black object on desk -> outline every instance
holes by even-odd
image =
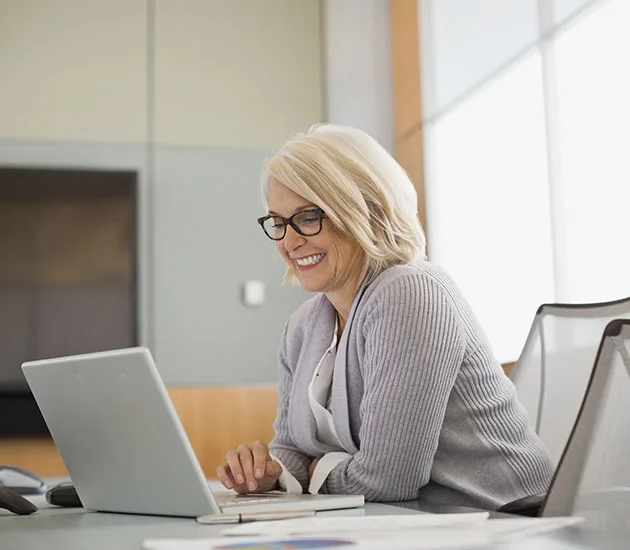
[[[46,501],[50,504],[62,507],[70,507],[74,508],[83,506],[74,486],[71,482],[69,483],[62,483],[50,489],[46,492]]]
[[[19,515],[28,515],[37,511],[38,507],[20,495],[4,487],[0,487],[0,507]]]

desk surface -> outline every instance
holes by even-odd
[[[225,526],[198,525],[193,519],[172,518],[89,512],[79,509],[44,508],[32,516],[13,516],[0,510],[0,549],[5,550],[84,550],[88,548],[92,550],[140,550],[144,540],[150,538],[209,538],[217,536]],[[627,550],[628,542],[622,537],[590,531],[579,527],[572,527],[544,536],[539,536],[507,544],[489,546],[486,550]],[[367,515],[400,514],[414,514],[428,511],[438,513],[476,511],[471,509],[410,503],[400,506],[368,503],[360,513]],[[332,514],[352,515],[353,511],[339,511]]]

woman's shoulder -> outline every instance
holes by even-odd
[[[418,260],[413,263],[393,266],[384,271],[367,287],[361,308],[362,315],[392,316],[399,315],[404,308],[411,316],[422,311],[448,311],[459,321],[471,317],[470,307],[466,299],[453,279],[445,269],[439,265],[428,261]]]
[[[322,300],[326,298],[322,293],[318,293],[308,299],[297,308],[290,316],[290,320],[292,324],[300,324],[305,320],[311,318],[319,308]]]
[[[392,266],[384,271],[371,283],[366,291],[370,298],[374,298],[388,291],[398,290],[404,293],[413,293],[422,292],[428,287],[437,288],[449,294],[459,294],[458,288],[446,270],[437,264],[424,260],[418,260],[409,264]]]
[[[314,322],[321,321],[321,317],[328,317],[325,312],[332,308],[324,294],[319,293],[307,300],[294,311],[290,316],[287,325],[287,333],[292,335],[293,337],[301,335],[309,331],[309,326]]]
[[[394,266],[384,271],[366,289],[365,301],[361,308],[360,317],[369,327],[370,323],[378,323],[387,318],[389,323],[395,323],[399,330],[403,330],[407,326],[419,326],[419,319],[428,324],[424,327],[427,331],[432,327],[439,328],[447,322],[452,323],[463,343],[466,340],[471,318],[468,304],[452,278],[444,268],[432,262],[419,260],[414,263]]]
[[[285,326],[281,347],[285,352],[289,365],[295,365],[305,345],[307,344],[314,350],[323,350],[330,346],[331,336],[336,320],[336,312],[324,294],[317,294],[304,302],[289,318]]]

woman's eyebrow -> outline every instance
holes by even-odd
[[[304,210],[312,209],[317,208],[317,206],[312,204],[307,204],[299,207],[293,210],[292,214],[294,214]],[[269,215],[282,216],[276,212],[269,210],[268,213]]]

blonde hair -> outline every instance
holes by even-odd
[[[407,173],[377,141],[363,131],[354,128],[329,124],[312,126],[308,132],[293,135],[265,165],[262,177],[263,197],[266,203],[269,182],[272,178],[323,210],[338,232],[354,239],[364,253],[359,280],[375,276],[393,265],[411,263],[415,258],[425,258],[425,235],[417,214],[417,193]],[[293,281],[294,275],[289,271],[286,278]]]

